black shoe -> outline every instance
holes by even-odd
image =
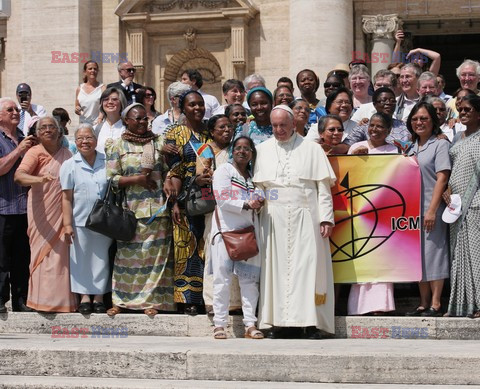
[[[310,326],[305,328],[305,338],[307,339],[318,340],[322,338],[322,336],[319,330],[314,326]]]
[[[443,316],[443,313],[441,312],[441,308],[437,309],[431,307],[423,311],[420,316],[425,317],[434,317]]]
[[[192,316],[196,316],[198,314],[198,310],[197,306],[193,305],[186,305],[184,309],[184,313],[189,315]]]
[[[413,317],[417,316],[421,316],[426,310],[425,308],[418,307],[413,311],[412,311],[405,313],[405,316]]]
[[[93,312],[101,314],[106,313],[106,308],[103,302],[93,302]]]
[[[265,335],[265,338],[270,339],[278,339],[279,337],[279,332],[274,328],[276,327],[273,327],[267,331]]]
[[[91,303],[81,303],[78,308],[78,312],[85,315],[86,314],[91,314],[92,312],[92,310]]]
[[[33,312],[35,311],[31,308],[27,306],[23,303],[22,303],[18,305],[17,309],[16,309],[13,311],[20,312]]]
[[[4,303],[0,303],[0,313],[6,313],[7,311],[7,309]]]

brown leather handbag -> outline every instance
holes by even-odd
[[[228,255],[232,261],[238,261],[247,260],[257,255],[259,251],[255,235],[254,225],[242,229],[225,232],[221,231],[217,208],[215,208],[215,216],[217,225],[219,232],[212,237],[212,245],[214,245],[214,240],[217,235],[221,233]],[[253,214],[252,216],[252,222],[253,220]]]

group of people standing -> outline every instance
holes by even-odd
[[[446,120],[441,99],[426,94],[398,114],[397,77],[388,69],[376,75],[369,94],[370,76],[364,64],[352,64],[352,70],[337,67],[328,74],[324,84],[326,101],[316,99],[320,79],[312,70],[304,69],[295,78],[301,95],[295,99],[293,82],[287,77],[280,78],[273,94],[259,75],[248,76],[245,81],[229,80],[223,85],[224,106],[201,91],[202,81],[199,71],[186,70],[181,80],[167,88],[171,108],[161,116],[155,109],[155,90],[133,83],[135,69],[130,62],[118,64],[120,82],[105,87],[97,81],[98,65],[91,60],[85,64],[85,80],[76,92],[76,111],[82,122],[74,132],[74,148],[69,148],[57,118],[48,115],[37,120],[35,134],[28,135],[19,130],[20,110],[12,99],[0,98],[0,185],[0,223],[2,246],[0,253],[0,311],[5,311],[5,304],[10,298],[8,285],[12,285],[13,310],[21,311],[106,313],[112,316],[122,312],[141,311],[151,317],[161,312],[212,313],[215,339],[225,339],[229,310],[242,309],[246,338],[261,339],[265,335],[257,329],[257,306],[259,329],[270,328],[269,338],[291,336],[289,328],[302,329],[303,337],[319,339],[321,330],[333,334],[335,298],[329,240],[335,221],[330,189],[336,180],[327,155],[399,153],[417,158],[422,176],[422,279],[419,284],[420,304],[410,315],[435,316],[442,315],[441,298],[444,280],[450,277],[452,290],[447,315],[480,317],[480,277],[478,235],[480,98],[474,94],[457,98],[457,123],[465,126],[450,142],[440,127]],[[124,194],[129,209],[134,212],[137,222],[134,239],[118,242],[87,228],[86,221],[95,201],[102,198],[110,185],[113,191]],[[384,313],[395,309],[392,283],[353,284],[348,301],[348,314]],[[221,233],[254,225],[259,254],[245,261],[232,261]],[[217,192],[215,211],[192,215],[185,209],[192,186]],[[453,193],[462,196],[462,216],[450,227],[450,243],[442,214]],[[419,66],[412,64],[403,66],[405,89],[410,89]],[[111,291],[111,305],[103,296]]]

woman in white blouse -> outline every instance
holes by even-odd
[[[228,313],[230,294],[230,285],[233,274],[237,275],[242,298],[243,321],[245,326],[245,338],[262,339],[263,335],[255,326],[257,320],[255,313],[259,295],[260,256],[258,255],[245,261],[232,261],[229,256],[217,225],[217,217],[213,216],[211,237],[212,235],[211,257],[214,277],[213,284],[214,332],[214,339],[226,339],[227,335],[225,331],[228,321]],[[262,207],[263,199],[256,198],[248,166],[255,161],[256,151],[253,141],[249,137],[241,136],[233,142],[233,162],[221,165],[215,172],[213,178],[213,188],[217,203],[216,211],[222,232],[226,232],[240,229],[255,225],[258,237],[258,220],[254,211]]]
[[[96,126],[95,131],[97,138],[97,145],[96,150],[105,154],[105,147],[112,142],[120,137],[124,131],[125,127],[120,116],[125,107],[126,109],[127,103],[123,93],[119,89],[112,87],[105,90],[100,97],[100,110],[103,115],[104,119],[101,123]]]
[[[105,85],[97,80],[98,71],[99,71],[98,63],[92,60],[88,60],[84,65],[84,72],[83,83],[76,89],[75,113],[80,116],[80,123],[88,123],[94,125],[99,121],[100,105],[100,99],[102,92],[106,89]]]

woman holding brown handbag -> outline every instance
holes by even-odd
[[[254,326],[257,320],[255,313],[259,295],[260,258],[259,254],[245,261],[233,261],[223,240],[222,233],[246,228],[255,225],[258,232],[258,220],[254,211],[261,208],[264,200],[256,198],[248,166],[254,164],[256,153],[254,143],[249,137],[240,136],[233,144],[233,162],[221,165],[215,172],[213,178],[213,188],[217,203],[216,214],[212,221],[212,233],[211,258],[214,278],[213,283],[214,339],[226,339],[225,327],[227,326],[231,279],[233,274],[237,275],[240,286],[246,338],[263,339],[263,334]]]

